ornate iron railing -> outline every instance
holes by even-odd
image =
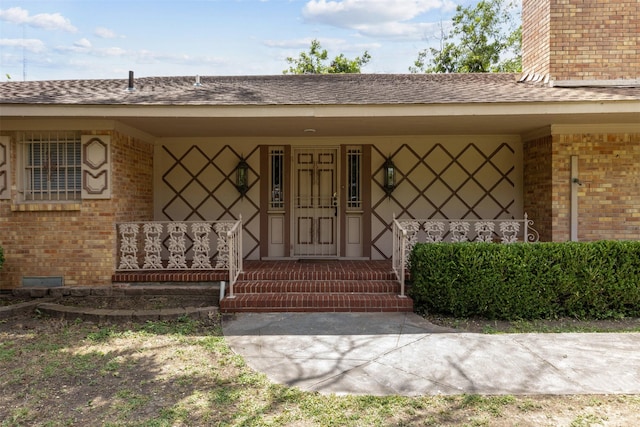
[[[409,260],[408,256],[417,242],[470,242],[474,241],[481,242],[509,243],[522,242],[536,242],[540,239],[538,233],[533,227],[533,222],[525,213],[523,219],[496,219],[492,220],[476,219],[453,220],[433,219],[399,219],[393,218],[393,243],[392,264],[394,272],[401,285],[401,296],[404,296],[405,273],[409,266]]]
[[[236,221],[186,221],[174,222],[160,221],[116,223],[118,249],[116,271],[148,271],[169,270],[192,271],[215,270],[229,270],[230,281],[235,281],[242,270],[242,218]]]
[[[405,266],[406,268],[405,260],[407,259],[406,254],[406,245],[408,234],[407,230],[403,228],[402,224],[394,218],[392,226],[393,228],[393,242],[392,263],[392,267],[397,279],[399,280],[401,287],[400,296],[405,297]]]
[[[235,296],[233,292],[233,286],[237,280],[239,275],[242,271],[243,267],[242,231],[241,217],[240,215],[240,220],[234,224],[232,228],[227,232],[227,236],[229,259],[229,298],[234,298]]]

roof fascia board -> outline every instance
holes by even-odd
[[[566,134],[592,134],[613,133],[617,134],[624,133],[640,133],[640,122],[638,123],[622,123],[618,124],[614,123],[598,124],[566,125],[567,124],[551,125],[551,135]]]
[[[2,105],[1,115],[5,117],[85,117],[89,118],[146,117],[172,117],[202,118],[217,117],[223,118],[288,117],[391,117],[430,116],[434,117],[447,116],[489,116],[502,115],[507,116],[529,114],[556,114],[560,115],[590,113],[638,113],[640,119],[640,100],[619,101],[512,103],[490,103],[398,105],[354,105],[244,106],[146,106],[136,105],[114,106],[76,105],[38,105],[8,104]]]
[[[106,119],[63,118],[59,119],[35,117],[27,117],[23,118],[2,118],[1,123],[1,129],[8,131],[29,131],[33,130],[38,131],[52,131],[76,129],[85,130],[117,131],[147,142],[155,142],[156,138],[145,132],[120,122],[116,120]]]
[[[2,126],[3,130],[21,131],[30,130],[40,131],[45,130],[55,131],[62,130],[78,129],[80,128],[106,130],[114,130],[115,126],[115,121],[111,119],[56,118],[24,115],[17,118],[6,115],[3,110]]]

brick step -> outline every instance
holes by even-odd
[[[324,294],[339,293],[356,293],[367,294],[371,293],[376,294],[381,293],[400,294],[400,283],[389,280],[371,280],[367,281],[345,280],[294,280],[280,281],[270,280],[260,281],[253,280],[234,283],[234,294],[253,294],[276,293],[320,293]]]
[[[349,294],[289,293],[283,294],[267,293],[265,294],[244,294],[238,295],[234,298],[224,298],[220,303],[220,312],[225,313],[250,312],[413,312],[413,302],[411,298],[388,294]]]
[[[363,281],[378,280],[394,280],[395,277],[392,271],[370,270],[346,270],[342,269],[328,270],[307,270],[284,269],[280,270],[251,270],[242,272],[239,277],[239,281],[283,281],[300,280],[304,281],[319,280],[338,280],[342,281],[353,280]]]

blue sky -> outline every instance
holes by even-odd
[[[479,0],[56,0],[34,1],[0,0],[0,81],[13,80],[38,80],[127,78],[129,69],[135,71],[135,76],[233,75],[281,74],[288,66],[285,59],[308,49],[312,40],[317,38],[332,58],[341,53],[352,59],[367,50],[373,59],[362,71],[369,73],[406,73],[422,48],[439,43],[439,34],[454,13],[457,5],[470,6]]]

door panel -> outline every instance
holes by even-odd
[[[294,185],[294,212],[293,231],[295,256],[337,256],[337,248],[338,218],[337,193],[337,149],[303,149],[295,150],[293,156],[295,181]]]

